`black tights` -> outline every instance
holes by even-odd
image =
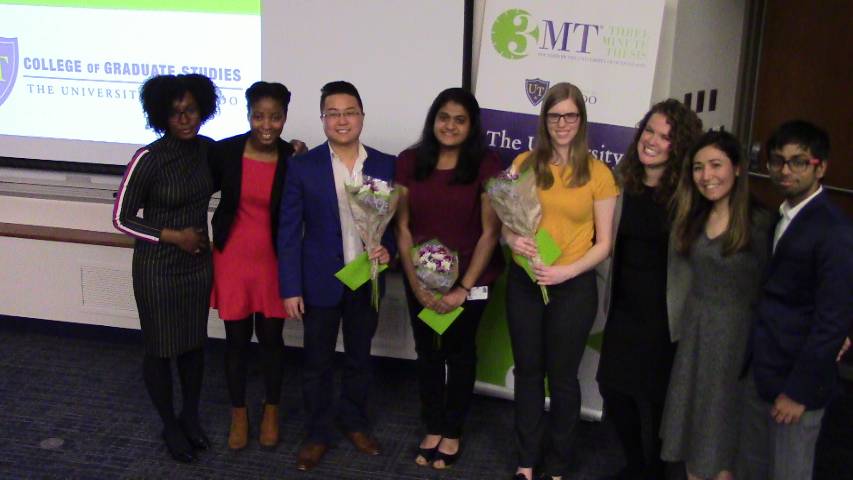
[[[265,386],[265,403],[271,405],[279,405],[282,380],[282,361],[284,346],[282,334],[284,320],[279,318],[266,318],[259,313],[241,320],[233,321],[225,321],[226,339],[225,370],[230,399],[233,407],[245,407],[245,401],[247,366],[247,351],[251,341],[253,330],[257,335],[260,347],[262,368]]]
[[[143,363],[143,376],[146,387],[152,401],[166,428],[169,429],[177,426],[177,419],[174,412],[173,403],[172,372],[169,358],[161,358],[146,354]],[[198,422],[198,411],[204,367],[204,350],[200,348],[176,356],[176,361],[181,384],[182,404],[181,418],[194,423]]]
[[[601,384],[599,389],[604,401],[605,412],[615,429],[623,448],[627,465],[624,471],[632,478],[645,479],[666,479],[666,464],[661,459],[661,441],[659,435],[663,411],[663,405],[635,395],[628,394]]]

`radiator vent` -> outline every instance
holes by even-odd
[[[138,318],[135,298],[133,294],[131,270],[124,266],[93,263],[83,263],[80,267],[81,289],[81,306],[82,310],[95,313],[110,315],[119,315],[134,318]],[[209,321],[218,321],[218,313],[212,309],[209,313]]]
[[[138,317],[132,289],[132,281],[130,269],[121,266],[86,263],[80,266],[82,310],[105,314],[113,314],[132,317]]]

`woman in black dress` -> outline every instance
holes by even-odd
[[[155,76],[146,81],[141,90],[140,99],[150,128],[163,136],[149,145],[138,150],[129,164],[117,193],[113,217],[115,228],[136,238],[132,267],[133,286],[139,314],[145,350],[143,374],[147,390],[164,424],[163,437],[170,454],[177,461],[190,462],[196,459],[195,449],[207,449],[210,443],[198,422],[198,409],[204,362],[203,344],[206,338],[212,271],[207,229],[207,211],[213,183],[207,161],[207,153],[211,140],[197,135],[201,125],[216,114],[218,93],[210,78],[198,74]],[[181,413],[176,417],[172,403],[172,382],[170,361],[176,359],[183,399]]]
[[[614,220],[615,240],[610,260],[598,267],[605,277],[604,303],[606,319],[602,352],[597,378],[604,403],[605,413],[615,427],[628,464],[618,476],[627,479],[663,479],[665,466],[660,459],[661,444],[658,434],[675,348],[667,313],[667,285],[668,205],[676,189],[684,158],[691,145],[701,133],[701,120],[687,107],[676,100],[670,99],[654,105],[641,121],[633,141],[617,169],[617,180],[625,193],[619,199]]]

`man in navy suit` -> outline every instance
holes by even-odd
[[[828,166],[829,138],[825,131],[807,121],[791,121],[780,126],[767,141],[768,165],[771,180],[784,197],[773,239],[773,253],[768,265],[757,305],[752,335],[752,377],[748,382],[742,436],[740,479],[804,480],[812,478],[815,448],[825,408],[838,388],[837,355],[849,331],[853,313],[853,225],[844,212],[830,202],[820,183]]]
[[[369,387],[371,342],[377,326],[378,314],[371,305],[370,282],[353,292],[333,275],[365,250],[354,224],[344,185],[348,178],[360,179],[362,174],[390,181],[394,178],[394,157],[365,146],[359,141],[364,119],[362,101],[356,88],[349,82],[337,81],[326,84],[321,91],[321,118],[328,141],[300,156],[292,157],[286,177],[280,212],[278,243],[280,288],[288,318],[303,319],[305,366],[303,377],[303,395],[307,418],[307,436],[298,454],[297,469],[308,470],[317,465],[332,443],[334,415],[333,402],[333,365],[338,332],[342,325],[345,359],[337,421],[345,436],[362,452],[372,455],[380,454],[380,445],[369,433],[367,402]],[[386,264],[390,259],[389,248],[394,249],[387,234],[381,246],[368,253],[370,258]]]

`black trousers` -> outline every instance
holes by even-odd
[[[342,328],[345,357],[337,419],[340,426],[346,432],[359,431],[364,432],[368,430],[367,402],[371,377],[371,342],[377,327],[378,313],[370,303],[371,287],[369,282],[355,291],[345,289],[339,304],[333,307],[319,307],[307,305],[304,317],[304,346],[305,364],[303,376],[303,397],[307,418],[306,425],[308,442],[332,443],[334,414],[333,406],[334,390],[334,357],[339,328]]]
[[[594,272],[590,271],[558,285],[548,287],[550,304],[544,304],[539,286],[531,280],[521,268],[512,263],[508,275],[507,298],[507,318],[515,366],[515,439],[519,455],[518,467],[535,467],[541,463],[543,473],[556,476],[565,475],[570,460],[574,429],[580,414],[580,387],[577,377],[579,366],[597,310],[597,292]],[[550,393],[550,412],[546,415],[544,408],[546,376]]]
[[[421,404],[421,417],[428,433],[450,438],[461,438],[464,421],[469,409],[476,377],[476,335],[480,320],[488,302],[487,300],[467,301],[463,304],[463,311],[443,334],[439,335],[416,315],[423,309],[407,282],[405,288],[417,356],[417,371]]]

